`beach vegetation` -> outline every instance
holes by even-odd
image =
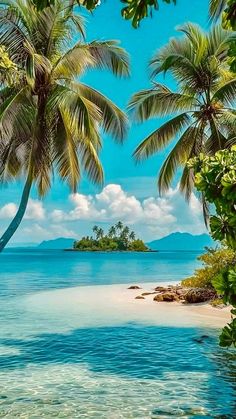
[[[38,10],[32,0],[10,0],[0,4],[0,43],[5,64],[20,72],[20,78],[14,78],[14,83],[10,84],[3,80],[0,87],[0,182],[5,183],[14,179],[26,179],[17,213],[0,240],[0,251],[4,248],[17,229],[25,213],[32,186],[37,189],[39,197],[43,197],[50,189],[53,174],[57,174],[61,180],[66,182],[72,192],[76,191],[82,176],[86,175],[88,179],[97,184],[103,184],[103,170],[99,157],[102,146],[102,132],[108,133],[119,143],[123,142],[127,129],[127,117],[113,102],[98,91],[81,82],[81,77],[86,71],[94,69],[107,70],[119,77],[129,76],[129,57],[116,41],[105,40],[86,43],[83,20],[70,3],[62,0],[55,0],[49,7]]]
[[[207,249],[206,253],[199,256],[198,259],[202,263],[203,267],[196,269],[193,275],[185,279],[180,284],[185,287],[196,288],[213,288],[212,281],[225,269],[236,266],[236,251],[230,248],[223,247],[214,249],[212,248]]]
[[[136,237],[135,233],[131,231],[129,227],[124,225],[122,222],[119,222],[115,225],[110,227],[106,234],[103,229],[95,225],[92,230],[95,236],[89,236],[83,237],[78,241],[74,241],[74,250],[83,251],[128,251],[145,252],[150,250],[148,248],[142,240]]]
[[[210,231],[213,238],[218,240],[232,252],[236,253],[236,145],[229,150],[223,150],[219,151],[213,156],[207,156],[201,155],[197,158],[190,160],[189,165],[194,171],[195,179],[195,186],[199,192],[204,192],[207,200],[212,206],[213,213],[210,217]],[[225,265],[220,272],[212,278],[212,283],[218,294],[222,296],[223,302],[233,306],[231,312],[232,318],[231,322],[224,327],[220,336],[220,345],[228,347],[232,345],[236,348],[236,262]]]
[[[223,28],[227,30],[236,31],[236,0],[210,0],[210,19],[214,22],[220,20]],[[236,44],[235,35],[230,42],[230,46],[228,54],[230,67],[232,72],[236,73]]]

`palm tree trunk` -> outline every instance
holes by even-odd
[[[32,181],[30,176],[28,176],[23,191],[19,207],[15,216],[5,232],[0,239],[0,252],[4,249],[7,244],[16,231],[20,224],[22,220],[25,213],[29,198],[31,188],[32,184]]]

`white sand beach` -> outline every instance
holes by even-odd
[[[111,325],[118,325],[122,323],[132,323],[156,325],[187,327],[196,326],[220,328],[226,324],[230,319],[230,308],[214,308],[208,304],[194,304],[188,305],[177,302],[170,303],[153,301],[153,294],[144,297],[145,299],[135,299],[136,296],[144,292],[152,292],[157,285],[167,285],[162,283],[147,283],[143,284],[137,284],[143,289],[137,290],[128,289],[129,284],[113,285],[91,286],[84,286],[45,292],[36,293],[26,297],[24,301],[24,308],[32,314],[46,316],[49,320],[48,327],[53,326],[54,322],[67,330],[78,327],[104,326]]]

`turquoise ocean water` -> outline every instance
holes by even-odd
[[[195,252],[167,252],[140,254],[74,253],[59,251],[25,250],[8,250],[0,255],[0,418],[54,418],[166,418],[171,417],[198,418],[203,417],[224,419],[236,417],[236,366],[233,352],[220,349],[217,344],[218,330],[194,327],[160,326],[129,322],[128,316],[114,326],[109,323],[100,325],[95,305],[91,311],[91,305],[81,307],[81,316],[89,318],[89,326],[75,327],[74,317],[80,315],[80,306],[75,313],[69,301],[65,319],[60,317],[60,307],[51,308],[50,314],[40,311],[41,305],[36,307],[28,302],[43,300],[50,290],[51,296],[59,289],[90,285],[132,284],[137,283],[179,280],[192,273],[197,264]],[[199,343],[202,334],[208,337]]]

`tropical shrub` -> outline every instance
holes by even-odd
[[[198,191],[204,193],[206,199],[210,204],[214,204],[215,210],[215,214],[210,217],[210,229],[213,239],[218,240],[236,250],[236,146],[232,146],[231,150],[223,150],[219,151],[213,156],[206,156],[202,154],[197,158],[191,160],[187,165],[195,171],[195,185]]]
[[[197,189],[205,194],[207,201],[214,205],[215,214],[211,215],[210,220],[210,230],[213,238],[220,241],[229,247],[232,251],[236,252],[236,148],[235,146],[230,150],[223,150],[219,151],[212,157],[201,155],[197,158],[193,159],[189,162],[189,166],[194,170],[195,176],[195,184]],[[212,283],[218,294],[222,295],[224,303],[229,303],[234,307],[231,311],[232,317],[231,323],[223,328],[220,338],[220,346],[228,346],[232,345],[236,347],[236,313],[236,263],[231,263],[224,267],[219,274],[212,278]]]
[[[232,267],[236,265],[236,252],[232,249],[224,247],[226,248],[214,249],[207,249],[207,252],[204,254],[199,256],[198,259],[203,263],[203,267],[196,269],[193,276],[187,278],[182,281],[182,285],[187,287],[206,288],[212,288],[213,286],[212,282],[225,268]]]

